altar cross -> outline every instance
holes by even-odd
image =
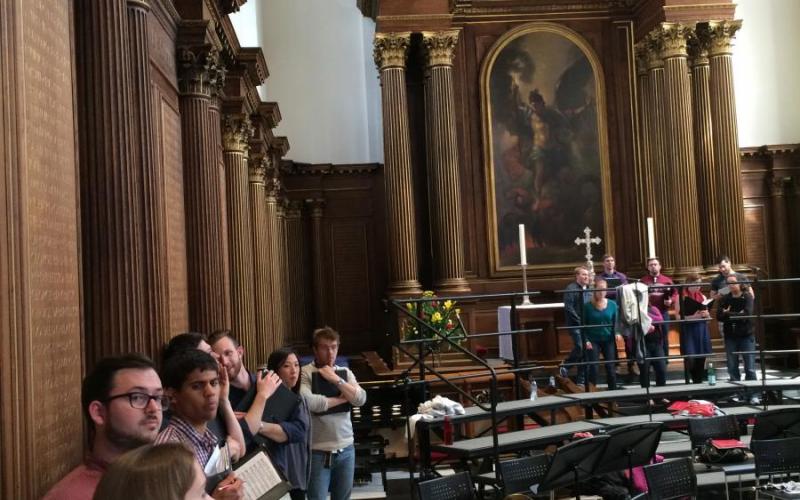
[[[592,275],[595,273],[593,272],[594,266],[592,260],[591,245],[599,245],[602,241],[600,237],[591,237],[591,230],[588,226],[583,229],[584,238],[578,237],[574,240],[576,245],[585,245],[586,254],[583,256],[586,258],[586,262]]]

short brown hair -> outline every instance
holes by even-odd
[[[161,445],[145,445],[125,453],[112,463],[100,481],[94,496],[94,500],[115,500],[126,497],[137,498],[146,498],[150,500],[183,500],[194,482],[196,460],[193,453],[182,443],[169,443]]]
[[[589,268],[584,265],[582,265],[574,268],[574,274],[576,275],[581,271],[585,271],[589,272]]]
[[[313,347],[317,347],[320,340],[324,340],[335,341],[340,344],[340,336],[338,332],[329,326],[325,326],[317,329],[313,333]]]
[[[691,272],[687,274],[686,278],[685,283],[695,283],[701,281],[702,278],[700,274],[696,272]]]

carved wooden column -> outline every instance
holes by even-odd
[[[276,204],[277,224],[277,231],[276,238],[278,246],[277,250],[278,272],[278,278],[282,292],[279,305],[282,318],[282,328],[279,332],[279,336],[276,345],[283,346],[287,345],[292,323],[292,318],[290,317],[289,304],[290,297],[288,273],[287,237],[286,220],[287,200],[284,196],[280,196]]]
[[[272,299],[271,309],[273,328],[272,344],[276,348],[281,346],[285,330],[284,314],[282,309],[284,292],[282,278],[282,272],[280,268],[282,262],[280,237],[281,231],[279,226],[280,222],[278,215],[278,198],[281,187],[279,179],[273,174],[268,176],[265,186],[266,196],[266,213],[268,225],[270,268]],[[270,170],[274,171],[275,167]]]
[[[423,32],[423,43],[426,53],[425,109],[426,113],[428,167],[433,247],[433,261],[435,270],[434,289],[444,294],[470,291],[464,275],[463,239],[459,175],[453,88],[453,52],[458,42],[459,30],[441,32]]]
[[[664,101],[664,63],[661,57],[661,39],[650,34],[645,40],[647,63],[647,78],[649,82],[647,99],[648,121],[648,129],[650,133],[650,165],[649,173],[652,179],[651,187],[655,208],[656,252],[664,268],[673,266],[674,261],[673,257],[672,242],[670,236],[670,206],[666,190],[666,182],[665,178],[668,174],[667,163],[667,149]]]
[[[376,64],[380,72],[383,116],[385,180],[387,219],[387,245],[389,249],[389,282],[386,293],[391,296],[409,296],[422,293],[418,278],[417,245],[414,221],[415,208],[412,189],[411,168],[410,134],[408,125],[405,68],[406,55],[410,39],[410,33],[376,33],[374,55]]]
[[[223,213],[223,203],[216,143],[220,122],[212,121],[211,106],[212,89],[220,84],[224,74],[218,59],[218,53],[210,47],[179,48],[180,79],[180,105],[183,142],[184,182],[186,218],[187,260],[190,324],[192,330],[206,333],[229,328],[230,306],[226,285],[226,266],[223,246],[225,239]]]
[[[714,145],[712,129],[710,105],[708,43],[694,34],[689,40],[689,47],[691,74],[693,120],[698,199],[702,216],[698,217],[702,246],[703,264],[713,267],[720,252],[717,229],[717,212],[716,191],[718,187],[714,163]]]
[[[767,178],[770,194],[772,221],[775,247],[773,252],[775,265],[773,276],[779,278],[792,277],[792,265],[791,260],[792,250],[790,242],[790,227],[789,208],[787,204],[786,189],[792,178],[776,175],[772,170]],[[778,284],[777,288],[780,302],[779,311],[792,311],[792,287],[787,284]]]
[[[141,170],[136,167],[136,152],[133,146],[133,87],[131,79],[126,4],[125,0],[112,0],[101,2],[87,0],[76,2],[76,42],[78,53],[77,63],[80,135],[81,220],[83,268],[83,294],[87,367],[102,357],[127,351],[147,351],[150,346],[146,335],[142,227],[144,220],[141,195]]]
[[[663,23],[657,34],[662,40],[662,55],[664,59],[664,87],[666,125],[669,142],[664,184],[670,209],[668,213],[670,230],[673,264],[676,271],[680,273],[698,269],[702,262],[699,225],[698,220],[698,204],[693,139],[691,99],[691,88],[687,58],[687,41],[690,31],[686,26],[672,23]]]
[[[255,310],[253,243],[249,196],[248,142],[252,134],[252,127],[249,119],[245,114],[225,114],[223,121],[222,136],[226,177],[228,234],[230,262],[232,329],[246,348],[245,353],[249,353],[247,362],[252,366],[258,363],[256,356],[257,350]]]
[[[325,304],[325,269],[324,260],[325,254],[324,247],[323,220],[325,201],[324,199],[310,199],[305,201],[309,206],[311,222],[311,234],[312,250],[311,254],[312,266],[312,285],[314,320],[314,328],[326,325]]]
[[[157,357],[163,345],[170,337],[169,324],[169,294],[167,268],[167,248],[163,173],[158,166],[156,155],[153,108],[151,86],[147,20],[150,9],[148,0],[127,0],[127,7],[131,64],[134,98],[134,125],[133,144],[137,151],[142,173],[143,241],[143,274],[145,297],[145,335],[149,346],[147,351],[152,357]]]
[[[702,36],[707,37],[709,41],[711,116],[714,138],[714,151],[716,167],[719,238],[719,245],[722,252],[730,256],[733,263],[743,263],[747,262],[744,214],[742,193],[739,150],[732,65],[732,41],[735,34],[741,26],[741,21],[720,21],[698,26]]]
[[[303,202],[299,200],[291,200],[286,210],[286,227],[288,294],[289,333],[287,343],[293,345],[307,344],[306,339],[304,322],[305,312],[305,278],[304,274],[305,264],[305,242],[303,226],[302,211]]]
[[[255,347],[260,361],[266,360],[275,347],[273,343],[272,302],[271,274],[269,249],[269,224],[267,212],[265,184],[265,177],[268,161],[266,155],[258,158],[251,158],[249,164],[249,194],[253,250],[256,339]]]
[[[654,167],[651,149],[651,143],[652,135],[650,119],[650,106],[649,99],[651,91],[651,87],[647,69],[647,48],[642,42],[636,45],[636,65],[638,88],[637,99],[639,111],[639,150],[640,154],[639,169],[639,178],[637,182],[639,189],[639,194],[644,217],[650,217],[657,218],[656,195],[654,188]],[[640,245],[640,252],[643,259],[648,258],[646,238],[642,238]],[[639,221],[640,226],[644,227],[645,221]]]

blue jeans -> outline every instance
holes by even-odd
[[[604,361],[616,360],[616,344],[614,336],[603,341],[591,341],[592,349],[586,351],[586,361],[598,361],[600,353],[602,353]],[[616,382],[615,363],[605,363],[606,379],[609,390],[616,390]],[[593,384],[597,385],[597,380],[598,368],[597,364],[592,364],[588,366],[588,380]]]
[[[741,377],[739,369],[739,355],[732,353],[744,351],[755,351],[755,339],[753,335],[745,337],[738,338],[727,335],[724,339],[726,354],[727,369],[730,381],[740,381]],[[742,357],[744,362],[745,380],[757,380],[755,368],[755,354],[743,354]]]
[[[312,451],[310,476],[307,489],[307,499],[312,500],[325,500],[330,489],[331,495],[331,500],[346,500],[350,498],[354,479],[355,457],[354,445],[350,445],[339,453],[332,455],[330,468],[324,467],[326,453],[314,450]]]
[[[573,342],[573,347],[568,356],[563,363],[583,362],[583,349],[582,336],[579,329],[574,329],[569,331],[571,337]],[[580,385],[584,384],[586,373],[586,366],[576,366],[577,374],[577,384]],[[567,373],[573,367],[567,366]]]

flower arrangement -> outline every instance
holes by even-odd
[[[406,308],[411,315],[415,316],[418,320],[407,318],[403,320],[401,329],[403,340],[411,340],[434,339],[438,336],[420,323],[425,323],[447,338],[456,343],[460,344],[467,338],[460,317],[460,309],[454,307],[456,303],[451,300],[440,301],[436,300],[436,295],[431,291],[424,291],[423,298],[428,300],[420,302],[407,303]],[[440,342],[427,344],[431,350],[437,351],[443,348],[447,350],[452,346],[443,340]]]

